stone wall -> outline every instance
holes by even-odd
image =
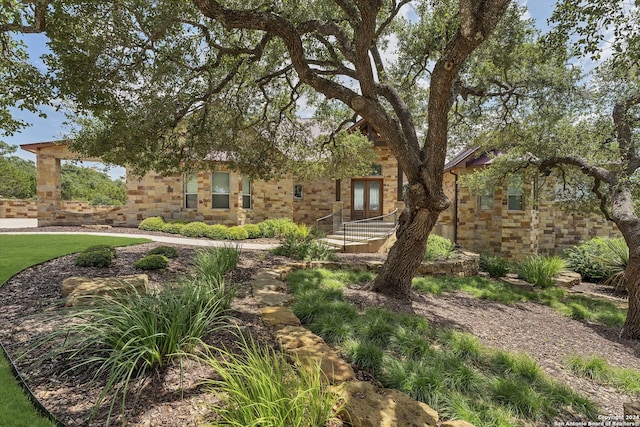
[[[37,218],[38,211],[36,200],[12,199],[0,199],[0,218]]]
[[[185,204],[185,175],[163,176],[153,173],[127,181],[127,198],[128,222],[133,225],[148,217],[159,216],[168,221],[178,219],[233,225],[248,223],[256,223],[268,218],[293,217],[293,183],[291,179],[284,179],[268,181],[256,180],[251,182],[251,208],[244,209],[242,202],[242,175],[221,165],[216,171],[229,173],[229,208],[212,208],[212,173],[207,171],[198,172],[197,207],[186,209]]]
[[[479,266],[479,255],[475,253],[467,251],[455,251],[449,259],[432,261],[423,261],[419,267],[416,274],[418,276],[443,275],[462,277],[471,277],[478,274]],[[323,268],[331,270],[339,270],[344,269],[354,271],[370,271],[377,274],[382,268],[383,261],[373,260],[367,260],[360,262],[352,262],[345,264],[339,261],[296,261],[288,263],[286,267],[280,267],[281,278],[284,278],[288,273],[297,269],[308,269]]]
[[[256,180],[254,184],[253,199],[253,205],[251,210],[245,210],[247,221],[249,223],[255,223],[272,218],[293,218],[294,212],[293,189],[293,179],[289,178],[282,178],[284,179],[268,181]]]
[[[24,199],[0,199],[0,218],[29,218],[36,219],[38,216],[38,203],[36,200]],[[81,214],[93,214],[101,212],[108,212],[113,210],[116,206],[104,205],[91,205],[87,202],[83,201],[60,201],[61,212]]]
[[[101,212],[107,212],[112,211],[115,207],[120,206],[108,205],[91,205],[87,202],[81,201],[63,200],[61,203],[61,207],[62,211],[68,212],[81,213],[89,213],[91,214]]]

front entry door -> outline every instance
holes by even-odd
[[[352,179],[351,184],[351,220],[356,220],[382,216],[382,197],[383,181],[379,178],[370,178],[368,179]]]

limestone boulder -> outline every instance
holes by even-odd
[[[557,277],[554,278],[554,283],[558,286],[569,288],[580,284],[582,279],[581,275],[578,273],[570,271],[560,273]]]
[[[276,330],[278,330],[286,326],[299,326],[301,325],[300,321],[290,309],[282,306],[277,306],[275,307],[266,307],[261,310],[261,317],[264,324]]]
[[[276,331],[276,336],[288,357],[294,362],[306,368],[314,368],[319,366],[328,381],[333,384],[345,381],[349,381],[355,379],[355,374],[351,366],[343,360],[325,343],[323,339],[301,326],[286,326]]]
[[[531,284],[519,278],[516,275],[510,274],[505,277],[501,277],[499,280],[511,286],[511,288],[531,292],[535,291],[534,285]]]
[[[149,289],[149,282],[147,274],[138,274],[118,277],[100,278],[76,277],[71,277],[63,280],[61,287],[61,294],[66,300],[65,305],[69,307],[91,303],[91,297],[100,296],[112,296],[136,293],[144,295],[148,293]]]
[[[415,400],[406,394],[393,389],[379,388],[368,382],[354,381],[346,384],[342,392],[345,405],[340,417],[354,427],[434,427],[438,425],[438,414],[434,409],[423,403]]]
[[[292,299],[291,295],[286,294],[286,286],[284,282],[276,278],[279,274],[270,272],[260,272],[252,277],[251,280],[252,293],[259,303],[266,306],[277,306],[289,303]]]

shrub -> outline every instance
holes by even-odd
[[[447,239],[443,237],[431,234],[428,238],[427,247],[423,259],[426,261],[432,261],[438,259],[444,259],[448,258],[454,249],[454,243]]]
[[[557,256],[532,256],[515,264],[515,270],[519,277],[528,282],[543,287],[551,287],[554,283],[554,277],[566,269],[567,265],[565,260]]]
[[[168,258],[177,258],[178,256],[178,252],[174,247],[168,246],[159,246],[155,248],[154,248],[147,252],[147,255],[162,255]]]
[[[580,273],[584,280],[588,281],[597,282],[607,278],[612,274],[610,270],[600,258],[607,252],[607,248],[606,239],[600,237],[596,237],[579,245],[568,248],[563,252],[568,262],[568,268],[576,272]]]
[[[241,226],[234,226],[227,229],[228,236],[228,240],[244,240],[248,238],[249,236],[248,232]]]
[[[281,245],[272,250],[273,254],[284,256],[298,260],[330,260],[335,258],[335,255],[332,249],[328,245],[321,241],[315,240],[309,235],[305,237],[291,235],[284,238]]]
[[[221,379],[209,381],[216,391],[221,390],[224,394],[225,405],[215,408],[217,413],[221,416],[224,425],[237,426],[323,426],[334,420],[333,413],[340,411],[339,397],[326,386],[326,380],[318,366],[305,369],[297,369],[287,361],[284,355],[267,348],[259,347],[252,341],[243,345],[244,349],[238,353],[223,352],[221,357],[215,358],[211,356],[207,357],[207,361]]]
[[[203,281],[187,281],[176,287],[166,289],[154,294],[142,295],[136,293],[118,298],[105,298],[104,303],[70,314],[73,318],[82,320],[69,322],[69,326],[51,336],[51,341],[60,338],[65,341],[53,357],[64,355],[73,365],[66,373],[79,369],[92,371],[94,379],[107,377],[106,384],[97,400],[92,417],[105,399],[111,401],[110,412],[115,407],[115,403],[120,396],[123,412],[128,392],[135,391],[134,384],[144,384],[136,380],[163,366],[173,359],[179,359],[192,352],[201,341],[203,336],[228,325],[225,313],[228,309],[233,295],[225,285],[215,286]]]
[[[299,228],[290,218],[282,218],[278,219],[271,219],[260,222],[258,225],[261,231],[262,236],[270,238],[273,237],[284,237],[301,233],[300,232]]]
[[[74,265],[81,267],[107,267],[111,265],[114,259],[113,248],[104,248],[100,249],[96,249],[88,251],[85,250],[77,255],[74,261]]]
[[[262,235],[261,230],[259,226],[255,224],[246,224],[242,226],[246,231],[249,239],[253,239],[262,237]]]
[[[134,263],[134,267],[138,269],[145,270],[159,270],[167,268],[169,264],[169,260],[166,256],[158,254],[150,254],[152,255],[147,255]]]
[[[186,224],[182,222],[171,222],[169,223],[165,223],[162,228],[161,231],[166,233],[177,234],[181,234],[182,229],[184,228]]]
[[[205,236],[211,239],[216,240],[225,240],[229,239],[229,231],[228,233],[229,228],[227,226],[220,224],[216,224],[209,226]]]
[[[203,237],[207,236],[207,233],[210,227],[208,224],[201,222],[195,221],[197,222],[192,222],[185,225],[181,230],[180,234],[187,237]]]
[[[110,245],[104,244],[98,244],[100,245],[96,245],[90,246],[83,250],[83,252],[105,251],[110,252],[113,257],[117,257],[117,253],[116,248]]]
[[[481,254],[480,259],[480,269],[488,273],[492,277],[496,278],[503,277],[508,273],[509,269],[509,263],[503,258],[499,256],[487,254]]]
[[[160,217],[149,217],[140,222],[138,228],[142,230],[153,231],[162,231],[163,226],[165,225],[165,221]]]

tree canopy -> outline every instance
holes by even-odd
[[[30,124],[16,118],[12,113],[11,109],[20,109],[43,115],[39,109],[41,105],[49,102],[51,98],[51,89],[42,73],[29,60],[25,45],[19,36],[26,33],[44,32],[45,28],[43,19],[47,10],[47,2],[39,1],[1,0],[0,5],[0,78],[0,130],[0,138],[11,135]]]
[[[120,205],[124,204],[126,196],[125,182],[121,179],[112,180],[107,173],[88,167],[79,166],[71,163],[66,163],[62,165],[61,176],[61,194],[63,200],[75,200],[86,201],[93,205]]]
[[[36,169],[34,163],[20,158],[14,155],[16,148],[0,141],[0,198],[31,198],[35,196],[36,192]]]

